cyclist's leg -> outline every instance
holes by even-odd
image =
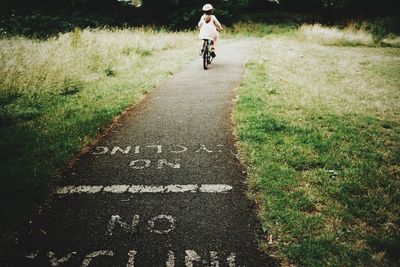
[[[216,42],[214,39],[211,43],[211,55],[212,57],[216,57],[216,52],[215,54],[216,46]]]
[[[220,34],[217,30],[214,34],[213,39],[214,48],[216,48],[216,45],[220,38]]]
[[[206,43],[204,39],[200,41],[203,42],[201,44],[201,48],[199,56],[200,55],[201,56],[203,54]]]
[[[213,37],[212,44],[212,56],[214,57],[216,56],[215,52],[216,50],[217,42],[219,39],[219,33],[220,32],[216,31]]]

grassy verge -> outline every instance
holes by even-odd
[[[31,210],[33,206],[47,195],[56,169],[62,167],[68,159],[84,145],[89,143],[114,117],[129,106],[138,102],[143,96],[184,63],[196,56],[198,47],[195,34],[190,32],[174,33],[141,28],[131,29],[77,30],[46,40],[35,40],[23,38],[0,38],[0,137],[0,150],[2,151],[0,163],[0,207],[1,217],[0,226],[3,230],[13,225]]]
[[[244,22],[240,22],[224,29],[222,33],[224,37],[233,38],[237,38],[256,37],[258,38],[273,34],[290,34],[295,33],[299,26],[300,25],[288,23],[275,24],[255,23]]]
[[[250,168],[249,186],[251,195],[258,202],[260,215],[267,238],[261,245],[267,252],[279,258],[284,265],[295,264],[301,266],[399,266],[400,236],[400,120],[399,113],[400,89],[400,48],[367,47],[349,32],[339,32],[345,37],[337,39],[337,35],[327,35],[321,39],[307,38],[314,35],[311,28],[303,28],[289,36],[274,35],[263,40],[254,57],[247,65],[247,75],[239,89],[234,118],[241,151]]]
[[[400,47],[400,36],[399,19],[392,17],[384,17],[366,20],[346,20],[336,24],[336,26],[328,26],[321,24],[315,22],[324,20],[311,15],[302,14],[268,13],[260,13],[259,16],[254,15],[248,17],[244,16],[244,21],[236,23],[226,28],[223,32],[225,36],[236,38],[245,37],[263,37],[273,34],[283,34],[287,35],[296,34],[298,38],[310,42],[316,42],[327,45],[358,46]]]

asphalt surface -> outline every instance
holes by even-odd
[[[217,52],[217,56],[207,71],[203,71],[201,57],[192,62],[157,88],[99,139],[98,143],[78,159],[62,180],[58,191],[34,222],[30,233],[23,237],[16,248],[18,255],[7,260],[9,266],[275,266],[274,261],[258,250],[258,241],[262,238],[254,204],[245,197],[245,168],[240,163],[234,143],[230,114],[234,92],[243,75],[243,67],[248,51],[256,42],[249,40],[221,44]]]

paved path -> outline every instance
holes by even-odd
[[[237,158],[230,120],[230,111],[232,106],[233,90],[242,77],[246,51],[256,44],[252,41],[238,41],[221,45],[216,59],[207,71],[203,70],[200,57],[159,87],[107,134],[100,139],[99,143],[79,159],[63,181],[48,208],[44,210],[35,223],[32,232],[20,245],[21,256],[13,264],[20,266],[246,266],[273,266],[273,261],[258,251],[259,228],[253,204],[245,198],[244,169]]]

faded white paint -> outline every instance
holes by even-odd
[[[199,191],[203,193],[224,193],[230,191],[232,188],[232,186],[224,184],[204,184],[200,186]]]
[[[198,188],[198,185],[167,185],[169,186],[165,186],[166,190],[165,193],[181,193],[188,192],[195,193]]]
[[[196,149],[196,153],[198,153],[202,151],[205,151],[209,153],[213,153],[213,151],[206,148],[206,147],[203,143],[197,151]]]
[[[123,231],[129,233],[133,233],[137,232],[137,228],[139,224],[140,218],[140,216],[135,214],[130,225],[127,223],[122,221],[121,217],[118,215],[112,215],[107,227],[107,230],[106,235],[112,235],[116,225],[119,225]]]
[[[109,151],[111,155],[115,155],[119,153],[124,154],[128,154],[133,152],[135,154],[140,154],[144,150],[148,149],[152,149],[157,154],[165,153],[165,152],[173,154],[177,154],[184,153],[189,151],[188,147],[183,145],[171,145],[169,149],[165,149],[163,145],[155,144],[156,145],[150,144],[152,145],[140,146],[141,145],[135,146],[127,146],[125,149],[119,146],[115,146],[111,148],[104,146],[99,146],[95,148],[92,154],[96,155],[100,155],[107,154]],[[215,150],[210,149],[210,148],[203,144],[193,149],[191,152],[200,153],[200,152],[215,153],[222,153],[221,148],[226,146],[221,144],[213,145],[212,146]],[[236,154],[231,152],[234,156]]]
[[[85,267],[89,266],[90,262],[96,257],[101,256],[114,256],[114,252],[109,250],[106,250],[102,251],[96,251],[91,253],[86,256],[81,265],[81,267]]]
[[[165,159],[159,159],[158,162],[157,169],[162,169],[164,165],[166,165],[174,169],[178,169],[181,167],[180,160],[178,159],[173,160],[176,162],[173,163],[169,162]]]
[[[181,149],[179,150],[173,150],[169,152],[176,154],[185,152],[189,149],[187,147],[180,145],[174,145],[174,147],[177,147]]]
[[[117,194],[126,193],[134,194],[141,193],[204,193],[225,193],[232,190],[234,188],[232,186],[224,184],[203,184],[199,185],[193,184],[188,184],[186,185],[168,185],[162,186],[140,185],[120,185],[98,186],[68,186],[59,188],[56,192],[58,195],[75,194],[88,194],[101,193],[113,193]]]
[[[175,221],[173,217],[169,215],[165,215],[161,214],[152,218],[148,221],[147,227],[150,232],[158,234],[166,234],[170,232],[175,229]],[[112,236],[117,224],[125,233],[133,233],[137,232],[140,221],[140,216],[135,214],[130,225],[122,220],[120,215],[112,215],[109,221],[107,226],[107,230],[105,234],[110,236]],[[157,229],[156,223],[160,220],[164,220],[168,221],[168,226],[164,229]]]
[[[161,154],[162,152],[162,145],[149,145],[145,147],[150,148],[157,148],[157,154]]]
[[[140,170],[145,168],[149,168],[151,165],[151,161],[147,159],[139,159],[137,160],[131,161],[129,165],[132,169],[135,169]]]
[[[216,267],[220,267],[218,252],[214,251],[209,251],[210,259],[209,265],[206,260],[202,260],[195,250],[185,250],[185,267],[191,267],[198,265],[194,263],[198,263],[206,265],[204,266]],[[95,251],[86,255],[83,260],[81,266],[84,267],[91,265],[93,259],[97,257],[103,256],[114,257],[114,252],[110,250],[98,250],[100,251]],[[50,251],[47,254],[51,266],[62,266],[78,253],[76,251],[67,254],[65,257],[57,258],[54,252]],[[134,267],[136,257],[139,252],[133,249],[128,252],[128,259],[125,267]],[[170,250],[168,253],[165,266],[168,267],[175,267],[176,258],[174,252]],[[236,267],[236,260],[237,256],[236,253],[230,253],[226,260],[229,267]],[[167,215],[159,215],[150,220],[154,223],[157,220],[162,219],[166,219],[172,224],[170,225],[174,224],[172,217]],[[39,251],[37,250],[29,254],[25,257],[29,259],[33,259],[37,258]],[[113,215],[112,217],[115,221],[120,220],[120,215]],[[170,231],[173,229],[169,228],[164,230],[160,230],[161,235],[166,231]],[[138,215],[135,215],[134,219],[138,222],[139,218]],[[150,225],[153,223],[148,223]]]
[[[57,190],[57,194],[62,194],[60,195],[64,194],[67,194],[71,192],[69,191],[75,187],[73,186],[64,186],[66,187],[62,187],[58,189]]]
[[[38,256],[39,250],[36,250],[36,251],[29,253],[25,255],[25,258],[29,259],[33,259],[37,257]]]
[[[128,253],[128,261],[126,265],[126,267],[134,267],[135,261],[135,257],[137,253],[138,252],[134,250],[130,250]]]
[[[217,145],[217,147],[225,147],[225,145]],[[221,151],[223,150],[218,150],[219,153],[223,152]]]
[[[109,150],[109,148],[104,146],[99,146],[95,148],[97,151],[92,152],[92,154],[97,155],[106,154]]]
[[[122,193],[127,192],[129,187],[131,187],[128,185],[113,185],[109,186],[105,186],[103,189],[103,192],[116,193]]]
[[[219,267],[218,253],[214,251],[210,251],[210,266],[213,267]]]
[[[228,266],[231,267],[235,267],[236,265],[236,253],[230,253],[230,254],[227,259]]]
[[[117,154],[115,153],[120,152],[124,154],[128,154],[130,151],[132,147],[130,146],[128,146],[124,149],[123,149],[118,146],[117,146],[113,148],[111,152],[112,155]]]
[[[48,259],[49,257],[49,262],[52,267],[55,267],[68,261],[73,255],[77,254],[76,252],[72,252],[68,254],[67,255],[67,256],[60,258],[61,259],[56,258],[56,256],[54,252],[50,251],[47,254]]]
[[[137,146],[127,146],[125,149],[119,146],[115,146],[111,148],[104,146],[97,146],[92,153],[92,154],[96,155],[100,155],[107,154],[109,151],[111,155],[119,154],[117,153],[126,154],[132,153],[132,148],[134,148],[133,151],[134,154],[140,154],[143,149],[152,149],[156,154],[160,154],[165,152],[175,154],[183,153],[189,150],[187,146],[181,145],[171,145],[169,149],[164,149],[164,145],[154,144],[156,145],[150,144],[152,145],[147,145],[143,147],[139,145]],[[192,152],[198,153],[203,151],[209,153],[219,153],[224,152],[220,149],[226,146],[221,144],[213,145],[212,146],[215,150],[210,149],[203,144],[202,143],[199,147],[193,148]]]
[[[159,234],[166,234],[170,232],[175,229],[175,221],[173,217],[169,215],[165,215],[161,214],[161,215],[156,216],[149,220],[148,223],[148,228],[151,232]],[[159,220],[167,220],[169,223],[169,227],[166,229],[155,229],[156,221]]]
[[[166,267],[174,267],[175,265],[175,256],[173,251],[169,251],[168,254],[168,258],[166,263]]]
[[[201,258],[200,257],[196,252],[197,251],[191,250],[186,250],[185,262],[185,266],[188,267],[193,267],[193,262],[200,262]]]
[[[78,186],[71,188],[69,191],[70,194],[77,193],[81,193],[92,194],[100,192],[103,187],[104,186]]]
[[[163,186],[147,186],[133,185],[129,188],[128,192],[131,193],[165,193],[165,189],[166,190]]]

